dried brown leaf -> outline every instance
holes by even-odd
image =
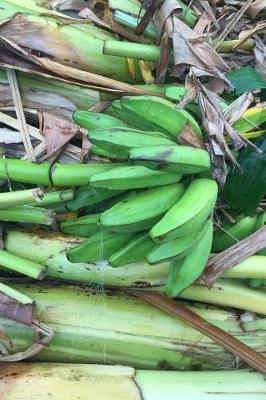
[[[181,145],[186,146],[188,146],[198,148],[205,149],[205,147],[203,141],[196,135],[194,131],[189,124],[186,124],[184,128],[183,128],[181,132],[178,136],[178,141]]]
[[[259,12],[266,9],[266,0],[255,0],[248,8],[246,12],[246,14],[250,16],[251,18],[255,19]]]
[[[156,13],[154,18],[157,29],[160,33],[164,29],[168,35],[173,41],[174,69],[172,74],[178,77],[182,76],[184,72],[192,67],[194,75],[198,77],[206,76],[218,79],[225,83],[228,89],[232,89],[230,82],[225,76],[225,73],[229,71],[229,67],[217,52],[201,37],[178,18],[180,12],[180,8],[177,4],[175,0],[165,0],[161,7]]]
[[[55,161],[63,151],[65,147],[75,136],[80,135],[80,128],[76,125],[67,117],[59,114],[48,112],[43,110],[39,112],[39,119],[40,129],[44,136],[46,147],[46,153],[44,157],[42,157],[40,161],[48,159],[51,161]],[[88,140],[86,136],[82,135],[82,141],[83,145],[82,152],[82,159],[87,155],[90,148]]]
[[[256,232],[233,246],[218,254],[214,256],[210,259],[204,272],[201,277],[205,282],[208,287],[210,287],[214,284],[216,280],[220,278],[226,271],[250,256],[255,254],[266,247],[266,225]]]
[[[222,346],[227,350],[247,363],[248,365],[265,374],[266,372],[266,359],[263,354],[261,354],[255,351],[250,347],[240,341],[222,329],[212,324],[191,310],[178,303],[176,300],[171,299],[160,293],[151,291],[138,291],[129,291],[129,293],[144,300],[175,318],[184,322],[210,338],[215,342]]]

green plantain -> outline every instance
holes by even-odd
[[[165,99],[155,96],[146,95],[142,96],[126,96],[122,98],[120,103],[122,110],[129,112],[142,121],[154,124],[158,128],[156,129],[171,134],[175,139],[187,123],[198,136],[202,137],[201,129],[196,121],[186,110],[177,108],[176,105]]]
[[[158,187],[144,191],[131,198],[125,200],[115,205],[101,215],[100,222],[103,226],[118,232],[134,232],[147,229],[154,225],[154,223],[158,221],[165,212],[175,204],[182,195],[184,191],[184,186],[180,183],[175,183],[177,184],[167,185],[162,187]]]
[[[104,200],[114,197],[122,193],[122,191],[118,190],[112,190],[90,187],[92,186],[81,186],[77,191],[74,199],[67,202],[67,206],[68,210],[72,211],[77,210],[83,207],[94,205],[99,203],[103,201]]]
[[[167,170],[168,171],[183,174],[191,174],[209,170],[211,165],[210,161],[210,157],[207,151],[201,149],[185,146],[181,146],[172,144],[172,145],[149,146],[131,149],[129,153],[129,158],[134,162],[152,168]]]
[[[129,150],[136,147],[148,146],[161,145],[173,144],[173,142],[167,138],[161,136],[155,133],[137,130],[130,128],[124,128],[111,128],[92,130],[89,131],[88,134],[90,140],[95,147],[92,147],[92,151],[96,154],[97,148],[102,149],[109,154],[112,154],[112,158],[117,159],[127,159],[129,156]]]
[[[125,127],[127,126],[124,122],[117,118],[101,113],[87,111],[81,110],[75,110],[72,116],[73,121],[80,126],[84,128],[89,130],[92,129],[100,129],[112,127]]]
[[[88,237],[93,234],[101,230],[101,226],[99,223],[100,214],[90,214],[92,215],[87,215],[82,217],[67,221],[61,223],[60,225],[61,231],[67,234],[71,235],[75,235],[83,237]]]
[[[213,212],[218,192],[218,188],[216,183],[214,180],[201,178],[200,179],[196,179],[190,183],[183,196],[175,204],[151,230],[150,233],[152,240],[163,242],[175,239],[195,232]]]
[[[145,261],[146,257],[151,250],[154,246],[154,244],[150,238],[148,233],[144,232],[137,235],[130,240],[125,246],[120,249],[109,258],[109,262],[112,267],[119,267],[127,264],[141,262]]]
[[[190,250],[189,254],[182,260],[174,261],[171,265],[166,287],[164,292],[170,297],[175,297],[179,295],[182,291],[192,284],[199,278],[203,271],[207,263],[210,253],[212,244],[213,234],[213,227],[212,222],[213,221],[209,220],[204,228],[200,239]]]
[[[165,171],[158,171],[154,170],[141,166],[124,166],[113,170],[104,172],[105,173],[94,175],[90,180],[90,184],[92,187],[112,190],[112,191],[133,189],[138,188],[143,188],[166,185],[180,181],[182,177],[181,175],[175,174]]]
[[[100,231],[94,234],[82,243],[74,247],[67,252],[67,257],[70,262],[86,262],[90,263],[95,262],[100,262],[108,259],[112,254],[118,250],[128,242],[133,236],[133,234],[125,233],[116,233],[103,229],[100,230]]]

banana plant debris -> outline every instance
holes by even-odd
[[[254,379],[266,373],[266,244],[265,240],[266,208],[266,25],[265,0],[211,0],[88,0],[0,0],[0,210],[1,232],[0,268],[0,341],[1,383],[20,360],[56,363],[50,367],[71,376],[71,363],[88,364],[80,367],[89,376],[96,368],[115,390],[108,398],[100,383],[93,388],[102,399],[118,399],[120,391],[109,377],[114,376],[132,385],[131,379],[137,369],[134,381],[141,392],[138,396],[132,392],[128,398],[152,399],[153,385],[143,376],[151,370],[175,370],[177,381],[189,371],[196,377],[194,389],[178,385],[183,390],[200,392],[199,376],[221,377],[221,386],[214,392],[242,393],[236,384],[242,380],[244,388],[248,368]],[[33,374],[42,374],[44,364],[32,363]],[[62,386],[58,399],[73,399]],[[166,399],[173,400],[179,392],[176,386]],[[74,377],[76,386],[82,400],[87,398]],[[226,386],[224,374],[232,377],[232,386]],[[162,383],[169,372],[158,371]],[[208,399],[216,399],[207,383]],[[160,391],[158,399],[164,399],[167,392]]]

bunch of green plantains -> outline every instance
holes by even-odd
[[[87,164],[36,164],[26,161],[3,158],[0,164],[0,177],[12,181],[30,184],[57,187],[67,187],[64,191],[46,193],[38,204],[17,205],[0,209],[0,219],[4,221],[35,223],[51,225],[54,211],[76,211],[78,217],[61,223],[62,232],[87,238],[66,252],[68,260],[74,263],[93,263],[107,260],[112,267],[120,267],[127,264],[147,261],[151,265],[171,261],[171,266],[166,291],[169,296],[175,296],[191,284],[201,275],[210,254],[213,236],[213,228],[212,217],[218,193],[218,188],[210,173],[210,157],[206,149],[179,145],[179,136],[186,126],[192,136],[201,143],[201,130],[195,119],[187,111],[176,108],[174,104],[164,99],[151,96],[124,97],[119,101],[114,101],[107,114],[82,111],[75,111],[73,115],[74,122],[87,130],[88,137],[92,145],[91,153],[100,157],[101,162],[91,162]],[[120,119],[109,114],[118,113]],[[68,187],[78,187],[75,192]],[[18,192],[14,192],[13,196],[18,196]]]

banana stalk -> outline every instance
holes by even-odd
[[[264,397],[266,386],[265,380],[261,374],[245,371],[178,372],[141,370],[136,370],[130,367],[98,365],[41,363],[16,363],[14,364],[0,364],[1,370],[0,376],[1,382],[0,395],[2,399],[17,400],[23,400],[39,397],[43,400],[51,400],[51,393],[56,393],[56,400],[86,400],[90,399],[105,400],[161,400],[165,398],[169,400],[175,400],[177,393],[180,398],[204,400],[216,400],[218,392],[220,400],[227,399],[230,395],[234,398],[239,396],[244,400],[258,400]]]
[[[171,263],[166,262],[152,266],[144,262],[126,265],[118,269],[110,267],[107,262],[94,263],[90,264],[86,263],[72,263],[67,260],[66,253],[76,245],[82,243],[85,239],[80,237],[65,235],[57,232],[37,231],[30,231],[18,229],[6,228],[4,248],[11,253],[47,266],[47,277],[65,280],[87,283],[100,283],[105,286],[114,287],[155,287],[165,286]],[[225,278],[244,279],[254,278],[261,279],[266,279],[266,256],[252,256],[232,268],[225,273]],[[206,289],[207,293],[211,293],[210,289]]]
[[[233,369],[239,366],[235,357],[196,330],[169,316],[142,300],[125,294],[114,292],[105,292],[99,287],[94,290],[88,287],[66,286],[57,286],[53,284],[26,285],[13,283],[8,281],[10,287],[33,299],[36,305],[35,316],[54,331],[54,335],[48,346],[35,356],[34,360],[50,362],[99,363],[112,364],[122,364],[142,368],[159,369],[164,368],[180,370],[202,369],[206,370],[221,369]],[[240,321],[237,314],[233,312],[202,305],[187,305],[205,319],[229,332],[242,341],[258,351],[265,351],[266,329],[266,318],[252,317]],[[31,327],[8,320],[0,319],[1,329],[15,342],[11,352],[23,351],[36,340]]]
[[[77,68],[125,82],[141,82],[142,80],[138,63],[135,63],[135,76],[131,76],[128,66],[127,59],[123,57],[104,56],[103,51],[104,40],[115,40],[114,35],[98,28],[92,24],[70,24],[73,19],[54,11],[49,10],[49,17],[46,8],[37,6],[35,2],[29,0],[23,1],[22,5],[20,0],[3,0],[1,3],[1,21],[12,18],[11,22],[7,22],[3,34],[5,39],[14,41],[17,45],[31,49],[34,52],[39,52],[60,63]]]
[[[43,198],[43,192],[41,189],[37,188],[36,189],[22,190],[17,191],[5,192],[0,193],[0,209],[5,208],[7,208],[20,205],[30,204],[33,202],[40,204]]]
[[[23,105],[26,108],[37,110],[41,108],[47,110],[60,112],[68,115],[77,109],[81,109],[85,110],[90,108],[104,98],[104,94],[94,91],[82,86],[74,85],[54,79],[49,79],[42,76],[32,75],[17,71],[17,78]],[[8,82],[5,70],[0,69],[0,106],[4,108],[13,107],[13,100],[10,88]]]

